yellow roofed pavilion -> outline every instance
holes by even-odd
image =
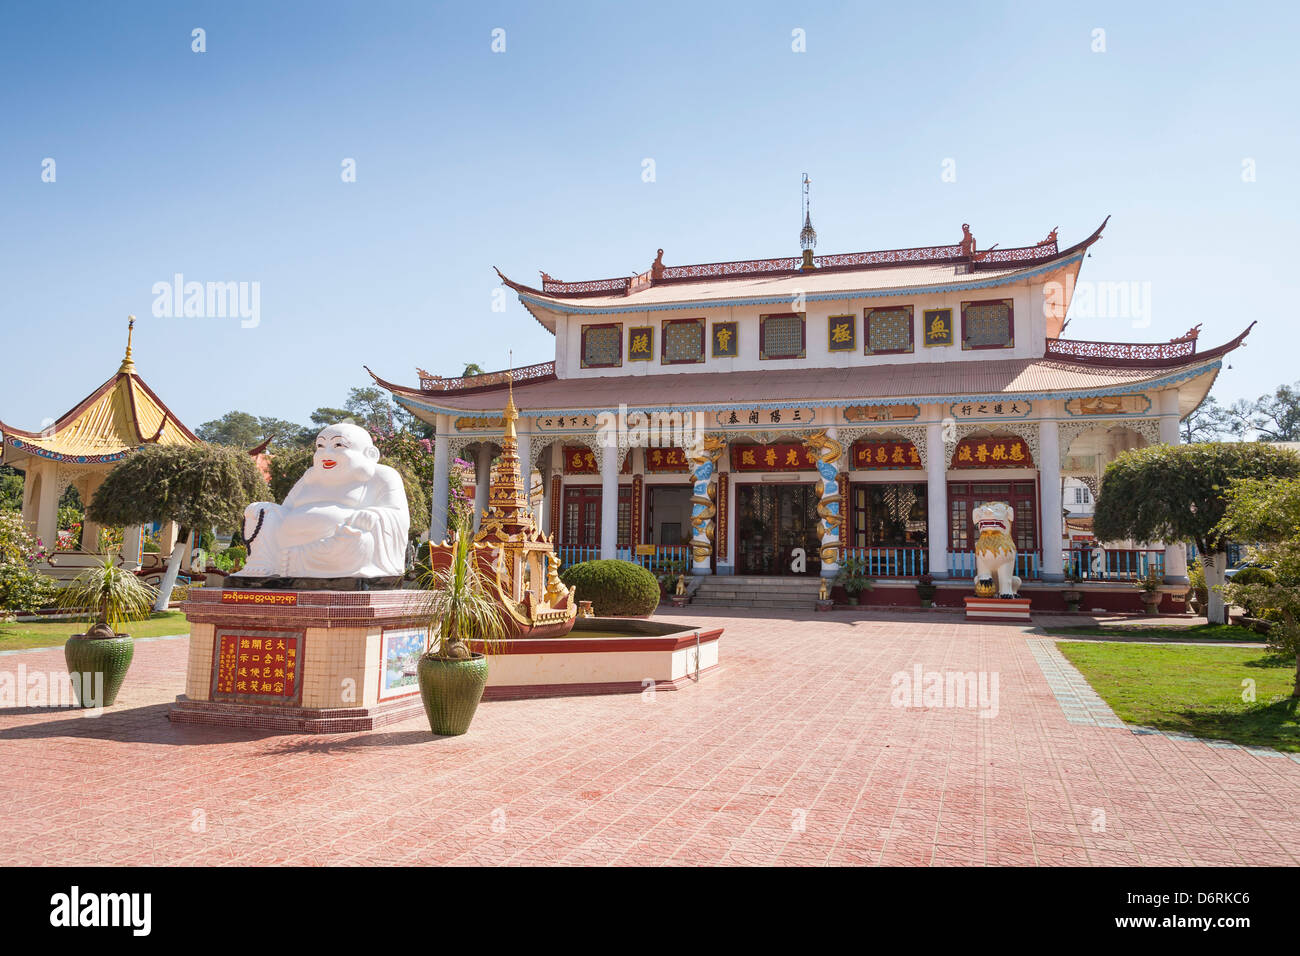
[[[59,498],[68,484],[77,488],[83,502],[88,502],[112,466],[144,444],[192,444],[200,441],[138,375],[132,356],[133,317],[129,318],[126,352],[116,373],[47,428],[39,431],[22,430],[0,421],[0,462],[25,472],[23,514],[32,530],[52,552],[57,538],[57,511]],[[83,543],[92,548],[98,532],[87,522],[83,528]]]

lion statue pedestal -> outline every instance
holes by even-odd
[[[972,521],[981,533],[975,545],[975,595],[966,597],[966,618],[971,619],[1005,619],[1029,621],[1030,600],[1017,597],[1022,580],[1015,575],[1016,547],[1011,534],[1014,512],[1010,505],[1004,502],[989,502],[972,509]]]

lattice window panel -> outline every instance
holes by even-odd
[[[768,358],[799,358],[804,356],[804,326],[802,316],[796,315],[768,316],[762,325],[762,348],[764,356]]]
[[[669,323],[664,326],[663,338],[662,362],[667,363],[698,362],[704,360],[704,324],[700,322]]]
[[[616,326],[586,327],[583,337],[583,367],[609,366],[621,364],[621,327]]]
[[[994,347],[1010,347],[1013,343],[1013,331],[1010,305],[1004,302],[968,305],[964,310],[965,346],[969,348]]]
[[[888,352],[909,352],[913,351],[912,338],[912,309],[878,309],[869,311],[867,321],[867,353]]]

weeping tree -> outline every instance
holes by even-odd
[[[1094,533],[1100,541],[1129,539],[1141,542],[1194,542],[1202,557],[1209,594],[1208,623],[1226,623],[1226,610],[1222,595],[1228,534],[1222,523],[1227,505],[1227,491],[1235,479],[1263,480],[1300,477],[1300,456],[1264,443],[1207,442],[1182,445],[1155,445],[1122,453],[1107,467],[1102,480],[1094,518]]]
[[[255,501],[266,500],[268,489],[251,456],[240,449],[208,444],[191,445],[146,445],[115,466],[96,492],[87,513],[91,520],[108,525],[136,525],[151,521],[175,521],[181,530],[163,577],[155,610],[165,610],[170,600],[191,529],[240,529],[244,507]]]

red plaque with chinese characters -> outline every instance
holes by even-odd
[[[304,632],[224,628],[218,628],[214,650],[212,689],[212,700],[231,700],[250,703],[297,704],[301,699],[301,672]]]
[[[852,450],[852,468],[863,470],[918,469],[922,467],[921,459],[913,443],[906,441],[874,441],[862,440],[855,443]]]
[[[651,474],[674,473],[686,473],[689,469],[689,465],[686,455],[685,450],[679,447],[669,447],[665,448],[646,448],[645,453],[645,471]]]
[[[967,438],[959,442],[953,457],[951,467],[956,469],[1005,468],[1033,468],[1033,461],[1029,448],[1023,439],[1016,437],[989,437],[985,438]]]
[[[812,449],[800,442],[781,442],[772,444],[735,444],[731,446],[731,465],[734,472],[758,472],[816,470],[817,456]]]

